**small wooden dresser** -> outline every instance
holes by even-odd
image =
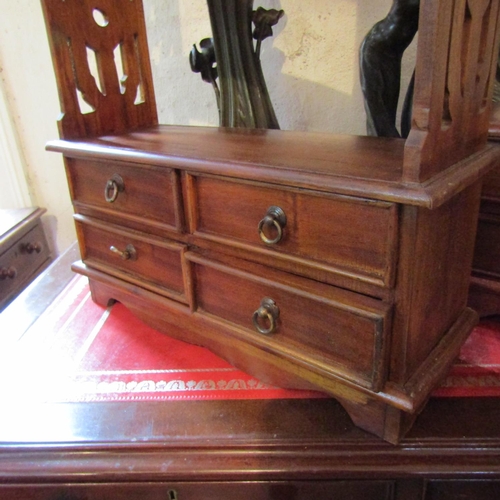
[[[500,149],[486,142],[491,94],[491,76],[496,57],[499,0],[460,5],[443,0],[422,0],[413,127],[408,140],[280,131],[158,126],[141,2],[43,0],[63,113],[60,125],[62,140],[50,142],[47,149],[64,153],[82,258],[73,268],[89,277],[94,301],[119,300],[150,325],[184,340],[206,346],[240,368],[267,382],[286,387],[323,390],[339,400],[357,425],[393,443],[405,433],[452,362],[476,322],[478,315],[466,306],[480,198],[481,179],[500,160]],[[88,58],[97,60],[99,72],[93,76]],[[79,96],[95,111],[83,114]]]
[[[50,263],[51,259],[50,252],[40,218],[45,210],[37,208],[27,208],[23,209],[6,209],[0,210],[0,310],[4,308],[14,297]]]

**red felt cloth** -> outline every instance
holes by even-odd
[[[495,396],[500,396],[500,320],[496,319],[483,319],[473,331],[462,348],[459,356],[447,377],[438,389],[434,391],[433,395],[442,397]]]
[[[316,398],[326,396],[318,392],[285,390],[269,386],[238,370],[206,349],[176,340],[158,332],[140,322],[125,307],[118,303],[107,309],[92,302],[86,278],[77,276],[9,353],[0,369],[4,382],[3,397],[29,398],[45,402],[204,399]],[[484,321],[474,331],[448,377],[434,395],[442,397],[453,396],[500,396],[500,322]],[[14,382],[5,384],[7,377]]]

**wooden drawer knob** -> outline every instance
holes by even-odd
[[[8,268],[4,267],[0,268],[0,280],[10,279],[14,279],[17,274],[17,270],[13,267],[12,266]]]
[[[258,228],[260,239],[266,244],[271,245],[279,243],[283,236],[283,229],[286,225],[287,221],[286,215],[280,207],[276,206],[269,207],[265,216],[259,223]],[[272,232],[271,231],[277,234],[273,237],[269,237],[266,233]]]
[[[110,251],[119,256],[123,260],[136,260],[137,258],[137,252],[134,246],[130,244],[126,246],[127,247],[123,251],[114,246],[110,246]]]
[[[29,242],[24,245],[24,249],[26,253],[31,254],[34,252],[38,254],[42,251],[43,247],[41,243],[37,242],[33,243]]]
[[[277,327],[277,321],[280,315],[280,311],[274,300],[266,297],[262,299],[260,306],[254,313],[252,319],[254,326],[259,333],[266,335],[274,333]]]
[[[124,182],[121,176],[117,174],[115,174],[107,181],[104,193],[106,202],[113,203],[117,198],[119,193],[124,191],[125,187]]]

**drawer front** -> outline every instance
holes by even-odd
[[[169,242],[142,234],[99,222],[76,214],[77,227],[83,260],[88,266],[93,267],[142,287],[183,302],[187,302],[186,284],[189,280],[187,278],[187,269],[184,258],[185,247],[180,244]]]
[[[244,328],[250,335],[245,334],[245,339],[261,347],[310,365],[315,365],[378,392],[384,379],[385,347],[389,308],[380,301],[325,285],[320,286],[298,277],[293,277],[275,271],[271,278],[262,273],[259,265],[259,275],[251,271],[252,264],[245,264],[245,271],[190,252],[187,257],[194,265],[196,308],[199,313],[205,313]],[[327,293],[323,296],[317,294],[316,288]]]
[[[0,305],[21,290],[38,269],[42,267],[49,259],[49,254],[44,233],[41,225],[37,224],[23,236],[10,246],[0,257]]]
[[[4,500],[101,500],[105,499],[124,500],[228,500],[236,498],[258,500],[290,500],[294,499],[309,500],[317,500],[333,498],[337,500],[390,500],[394,489],[392,481],[319,481],[286,481],[194,482],[150,483],[128,483],[77,485],[31,485],[27,486],[15,485],[0,485],[0,497]]]
[[[173,170],[165,168],[146,166],[137,166],[112,162],[100,162],[72,159],[67,159],[67,168],[73,201],[77,210],[81,207],[89,207],[112,214],[115,220],[119,219],[123,221],[140,222],[145,225],[162,226],[168,229],[180,230],[182,225],[182,218],[179,199],[179,184]]]
[[[271,252],[282,259],[297,258],[308,264],[336,273],[345,274],[383,286],[391,286],[394,278],[397,237],[397,206],[393,204],[340,196],[326,196],[247,183],[239,183],[211,177],[198,176],[192,179],[193,203],[194,207],[190,217],[191,231],[199,236],[220,240],[227,245],[246,245],[265,252]],[[280,223],[279,212],[269,214],[269,207],[279,207],[287,221]]]

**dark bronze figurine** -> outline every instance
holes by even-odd
[[[212,38],[206,38],[201,40],[199,44],[201,51],[199,51],[194,44],[190,53],[189,58],[191,70],[196,73],[201,73],[202,80],[212,84],[216,96],[217,106],[220,112],[220,91],[216,81],[218,77],[215,54],[215,50]]]
[[[365,108],[367,116],[367,133],[371,135],[394,137],[407,136],[410,129],[412,95],[413,91],[413,77],[410,83],[403,110],[401,128],[401,134],[396,128],[396,116],[400,90],[401,63],[404,52],[413,39],[418,29],[418,21],[420,0],[394,0],[388,15],[382,20],[375,24],[365,37],[360,49],[360,71],[361,85],[365,101]]]

